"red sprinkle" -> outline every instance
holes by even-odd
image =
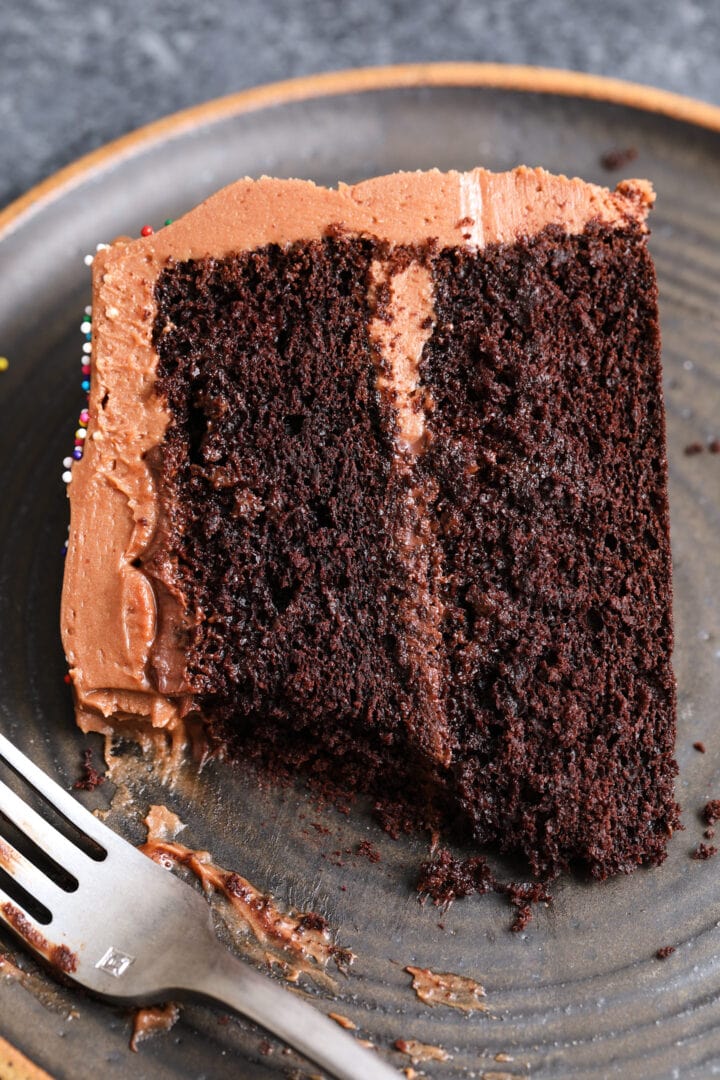
[[[154,231],[153,227],[149,225],[144,225],[141,230],[141,237],[147,237],[153,235]]]
[[[70,684],[71,682],[71,677],[69,673],[66,673],[63,678],[63,679],[66,684]]]
[[[91,369],[90,365],[82,365],[81,370],[83,375],[90,375],[91,371]]]

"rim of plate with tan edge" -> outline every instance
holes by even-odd
[[[654,87],[604,76],[543,67],[467,62],[431,62],[360,68],[300,77],[266,84],[211,100],[166,116],[130,132],[77,159],[34,186],[0,211],[0,241],[30,213],[82,183],[111,164],[116,164],[155,144],[177,137],[187,131],[235,116],[296,101],[377,90],[420,87],[473,87],[582,98],[638,109],[720,132],[720,106]]]

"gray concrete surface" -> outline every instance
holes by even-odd
[[[216,0],[96,0],[0,0],[0,206],[81,154],[141,124],[185,106],[263,82],[312,72],[360,65],[429,60],[478,60],[541,64],[595,72],[644,82],[720,103],[720,0],[576,0]]]

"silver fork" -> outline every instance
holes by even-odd
[[[0,835],[0,865],[28,894],[52,915],[48,924],[39,921],[0,888],[0,918],[34,951],[84,988],[113,1002],[134,1003],[200,997],[224,1004],[256,1022],[340,1080],[396,1080],[399,1074],[313,1007],[228,952],[215,936],[208,904],[197,891],[149,859],[87,811],[79,802],[38,768],[6,738],[0,734],[0,758],[60,814],[102,850],[93,858],[49,823],[0,779],[0,813],[78,883],[62,887]]]

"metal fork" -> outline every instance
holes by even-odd
[[[87,811],[79,802],[37,767],[6,738],[0,734],[0,758],[60,814],[101,849],[96,860],[49,823],[6,784],[0,780],[0,813],[78,883],[64,888],[0,836],[0,865],[26,893],[51,913],[50,923],[41,923],[0,888],[0,917],[32,950],[89,991],[112,1001],[130,1004],[198,996],[228,1006],[256,1022],[340,1080],[398,1080],[395,1071],[313,1007],[228,952],[215,936],[208,904],[196,890],[149,859]]]

